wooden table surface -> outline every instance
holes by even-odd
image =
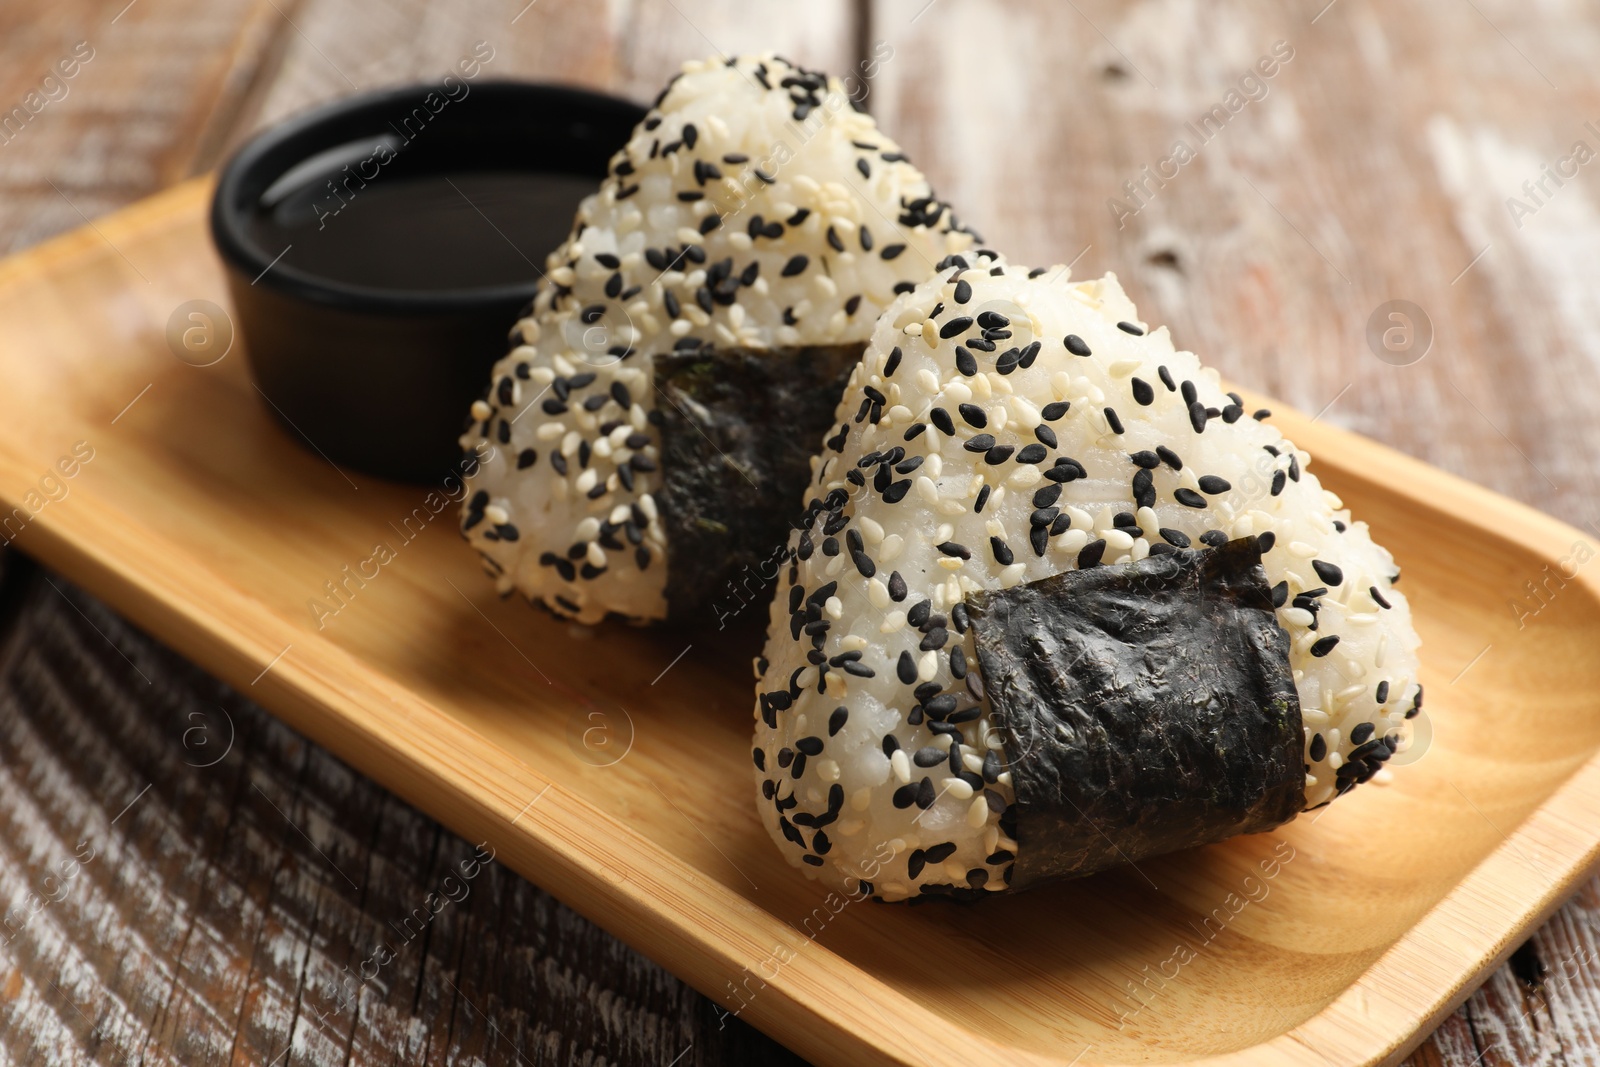
[[[808,65],[869,76],[866,104],[991,243],[1027,263],[1075,262],[1078,276],[1116,270],[1145,314],[1232,378],[1550,512],[1599,538],[1600,287],[1600,88],[1600,6],[1491,0],[1296,0],[1290,3],[1181,0],[743,0],[3,0],[0,4],[0,251],[17,250],[217,164],[252,131],[303,107],[363,89],[442,75],[480,40],[493,48],[490,75],[564,80],[648,99],[683,58],[771,48]],[[710,1002],[497,864],[377,993],[345,1005],[322,976],[356,968],[375,928],[414,906],[471,847],[12,551],[0,587],[0,905],[14,909],[0,933],[0,1062],[308,1063],[333,1034],[348,1063],[722,1064],[792,1059]],[[1410,1058],[1419,1066],[1600,1063],[1600,884],[1590,882]],[[300,827],[320,818],[368,829],[360,921],[318,909],[330,872]],[[36,910],[23,905],[45,885],[36,857],[77,842],[90,816],[115,823],[84,888]],[[101,794],[98,783],[141,775],[179,781],[183,805]],[[1541,585],[1508,607],[1537,641]]]

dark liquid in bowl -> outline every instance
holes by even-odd
[[[579,202],[598,187],[594,177],[523,170],[478,170],[412,173],[398,172],[398,159],[364,182],[352,176],[345,156],[335,159],[336,169],[315,168],[298,178],[292,172],[265,192],[250,220],[251,235],[270,254],[288,248],[279,262],[329,279],[372,288],[419,291],[501,286],[532,282],[542,275],[546,256],[567,237]]]

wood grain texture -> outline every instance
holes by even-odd
[[[614,627],[590,634],[489,594],[447,530],[400,536],[390,524],[418,507],[420,489],[351,479],[293,441],[261,406],[237,359],[198,369],[174,360],[162,334],[178,298],[219,288],[215,262],[203,253],[206,185],[194,182],[0,264],[0,346],[10,387],[0,425],[0,500],[22,501],[61,447],[96,441],[66,500],[37,507],[17,542],[322,743],[471,839],[489,839],[506,862],[804,1054],[828,1062],[920,1062],[1304,1064],[1394,1062],[1557,906],[1600,853],[1591,826],[1600,807],[1600,717],[1595,714],[1600,578],[1581,571],[1543,611],[1541,641],[1524,641],[1503,604],[1531,574],[1568,551],[1576,532],[1546,516],[1290,410],[1277,415],[1287,434],[1318,456],[1317,471],[1404,561],[1427,653],[1423,673],[1438,734],[1426,755],[1385,788],[1360,791],[1318,816],[1260,835],[972,908],[836,907],[773,849],[748,803],[748,686],[730,666],[749,654],[751,633],[695,636]],[[1280,845],[1290,850],[1266,903],[1205,936],[1196,961],[1146,1002],[1139,983]],[[327,619],[309,609],[328,577],[395,536],[397,557]],[[603,767],[581,741],[595,714],[630,733],[626,757]],[[927,945],[959,946],[959,968],[929,967]],[[782,947],[793,958],[760,978],[755,972]]]
[[[11,909],[0,942],[0,1041],[9,1062],[417,1064],[525,1063],[726,1064],[787,1060],[785,1054],[737,1020],[720,1029],[716,1007],[507,869],[379,787],[231,690],[183,661],[59,578],[23,565],[5,589],[6,636],[0,651],[0,899]],[[87,855],[66,880],[61,867]]]
[[[848,0],[827,0],[801,5],[775,0],[605,0],[492,0],[469,4],[451,4],[430,0],[355,0],[339,3],[310,0],[296,12],[281,67],[257,107],[239,121],[234,140],[291,113],[357,91],[442,76],[480,40],[489,43],[495,55],[484,67],[484,77],[529,77],[574,83],[648,102],[687,59],[774,49],[796,61],[835,71],[855,66],[854,7]]]
[[[64,0],[44,6],[16,3],[0,4],[0,118],[11,119],[0,139],[0,250],[18,249],[93,218],[211,165],[216,128],[229,125],[264,56],[270,53],[277,29],[265,16],[274,12],[270,0],[149,0],[105,4],[96,0]],[[66,78],[57,64],[86,56]]]
[[[1596,543],[1600,391],[1600,269],[1594,165],[1530,195],[1521,186],[1571,154],[1578,140],[1599,151],[1600,79],[1593,62],[1600,26],[1593,9],[1537,9],[1504,0],[1411,3],[1402,11],[1366,0],[1195,3],[1184,0],[1018,4],[994,0],[874,0],[870,35],[895,47],[871,101],[880,119],[993,244],[1025,262],[1077,261],[1077,276],[1115,270],[1145,314],[1232,378],[1570,521]],[[1600,1006],[1600,961],[1581,949],[1598,931],[1593,882],[1417,1052],[1415,1064],[1593,1063]],[[1396,367],[1373,357],[1365,332],[1376,307],[1395,298],[1419,304],[1433,324],[1432,350],[1417,363]],[[1281,40],[1295,55],[1204,144],[1190,129]],[[1181,138],[1198,153],[1168,181],[1144,180]],[[1550,620],[1536,614],[1517,638],[1537,641]],[[1122,186],[1146,181],[1137,200]],[[1112,212],[1113,197],[1137,213]],[[1507,206],[1515,195],[1533,214]]]

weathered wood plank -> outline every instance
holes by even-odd
[[[279,30],[262,17],[273,8],[264,0],[137,0],[135,4],[70,0],[42,8],[26,5],[0,6],[0,211],[0,251],[16,250],[132,201],[189,174],[213,124],[230,116]]]
[[[239,124],[238,136],[311,105],[367,89],[443,76],[481,40],[494,50],[482,76],[544,79],[572,83],[649,101],[686,59],[775,48],[796,61],[832,70],[849,68],[855,64],[855,15],[851,0],[795,5],[776,0],[696,0],[692,2],[611,0],[607,4],[580,0],[494,0],[468,5],[448,5],[429,0],[329,2],[314,0],[300,9],[279,70],[258,109]]]
[[[885,0],[875,5],[871,33],[895,46],[873,99],[880,117],[992,242],[1024,261],[1061,262],[1085,252],[1077,274],[1116,270],[1149,316],[1232,376],[1314,413],[1333,402],[1324,416],[1579,523],[1593,519],[1595,429],[1583,415],[1599,388],[1591,210],[1582,177],[1567,183],[1519,232],[1503,200],[1583,136],[1600,152],[1600,138],[1582,125],[1600,112],[1600,80],[1578,50],[1597,44],[1594,21],[1541,18],[1512,3],[1480,3],[1484,17],[1444,1],[1415,6],[1402,15],[1363,0],[1342,0],[1312,24],[1322,4],[1225,3],[938,4],[919,17],[926,0]],[[1400,297],[1424,307],[1436,331],[1431,354],[1414,366],[1396,367],[1373,358],[1365,337],[1367,319],[1380,304]],[[1190,127],[1232,92],[1240,104],[1206,140]],[[1179,140],[1196,154],[1169,179],[1149,176]],[[1263,57],[1276,61],[1275,75],[1255,78],[1250,101],[1239,85]],[[1493,248],[1462,277],[1476,253]]]
[[[709,1002],[459,839],[61,582],[26,576],[6,593],[11,618],[0,660],[0,907],[12,909],[10,940],[0,933],[0,1050],[18,1062],[276,1063],[671,1063],[798,1062],[740,1022],[721,1030]],[[62,892],[43,880],[70,860],[80,839],[94,851]],[[22,922],[29,894],[58,896]]]

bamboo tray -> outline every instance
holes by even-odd
[[[844,905],[787,867],[758,823],[750,794],[751,633],[691,635],[607,627],[586,636],[517,601],[498,601],[454,533],[453,509],[403,525],[428,492],[343,472],[299,445],[269,416],[236,351],[203,369],[174,359],[167,344],[168,316],[186,300],[227,301],[203,223],[210,184],[197,180],[0,264],[0,493],[16,546],[48,563],[470,840],[488,839],[505,862],[806,1056],[827,1063],[1362,1064],[1398,1061],[1585,876],[1597,858],[1600,770],[1600,582],[1581,570],[1530,620],[1506,607],[1583,540],[1577,530],[1359,438],[1281,411],[1285,432],[1318,456],[1317,469],[1401,560],[1423,638],[1434,743],[1413,766],[1281,831],[1161,859],[1083,881],[969,907]],[[395,554],[320,630],[308,604],[381,541]],[[51,498],[39,484],[81,440],[94,454]]]

